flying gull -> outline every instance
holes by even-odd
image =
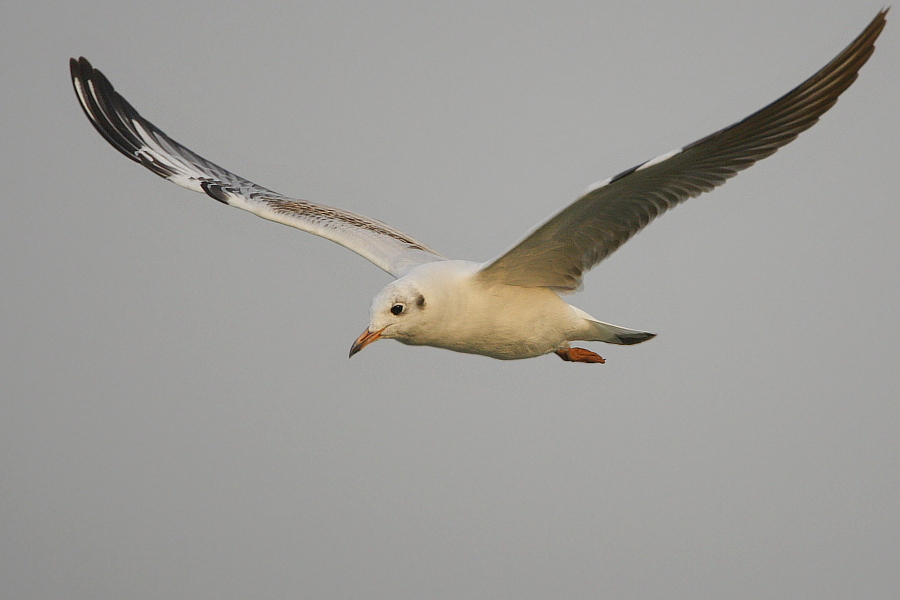
[[[583,274],[617,249],[655,217],[683,201],[719,186],[739,171],[772,154],[812,126],[856,79],[858,72],[874,51],[874,43],[887,21],[885,8],[846,49],[801,85],[749,117],[686,146],[643,163],[594,185],[579,199],[548,220],[499,257],[484,263],[448,259],[424,244],[379,221],[341,209],[284,196],[231,173],[182,146],[142,117],[85,58],[70,59],[71,74],[78,100],[95,129],[117,150],[165,179],[261,217],[329,239],[363,256],[395,278],[372,300],[369,327],[352,343],[350,357],[377,339],[388,338],[412,345],[426,345],[501,359],[521,359],[553,353],[570,362],[603,363],[604,359],[594,352],[569,345],[575,341],[598,341],[615,344],[637,344],[655,335],[608,324],[565,302],[560,295],[579,289]]]

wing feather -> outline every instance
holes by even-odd
[[[689,198],[711,190],[756,162],[771,155],[816,123],[821,115],[835,104],[840,94],[851,85],[874,50],[874,42],[884,27],[887,9],[883,9],[847,48],[813,76],[784,96],[741,121],[690,144],[627,170],[592,187],[585,195],[550,219],[501,256],[485,265],[479,274],[482,278],[512,285],[549,287],[562,291],[576,290],[580,285],[583,273],[604,259],[660,214]]]
[[[113,87],[106,77],[83,58],[70,60],[71,75],[77,96],[86,115],[98,132],[118,151],[158,175],[189,190],[204,193],[221,202],[253,213],[263,218],[287,225],[329,239],[361,255],[394,276],[400,277],[416,265],[445,259],[441,255],[416,240],[381,222],[352,212],[285,196],[251,182],[205,159],[172,139],[140,115]]]

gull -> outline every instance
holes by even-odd
[[[408,345],[425,345],[500,359],[523,359],[553,353],[570,362],[603,363],[605,359],[590,350],[571,346],[576,341],[637,344],[656,335],[604,323],[564,301],[561,296],[579,289],[585,272],[603,260],[658,215],[691,197],[709,191],[791,141],[814,124],[855,80],[858,72],[874,51],[874,43],[885,25],[887,9],[883,9],[848,47],[810,78],[774,102],[742,120],[690,144],[643,163],[589,187],[585,194],[542,224],[500,256],[485,263],[449,259],[415,239],[379,221],[341,209],[281,195],[227,171],[176,142],[143,117],[112,87],[108,79],[84,58],[70,60],[71,75],[78,100],[94,128],[118,151],[156,174],[187,189],[203,193],[220,202],[331,240],[361,255],[396,278],[376,295],[371,305],[369,326],[351,346],[350,357],[377,339],[394,339]]]

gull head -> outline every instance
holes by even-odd
[[[393,282],[384,288],[373,300],[370,311],[370,325],[356,340],[352,346],[349,354],[351,357],[369,344],[381,338],[392,339],[407,343],[414,343],[417,334],[426,325],[428,304],[426,297],[417,284],[407,277]]]

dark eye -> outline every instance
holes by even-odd
[[[399,315],[403,312],[405,308],[403,304],[396,304],[391,307],[390,312],[394,315]]]

